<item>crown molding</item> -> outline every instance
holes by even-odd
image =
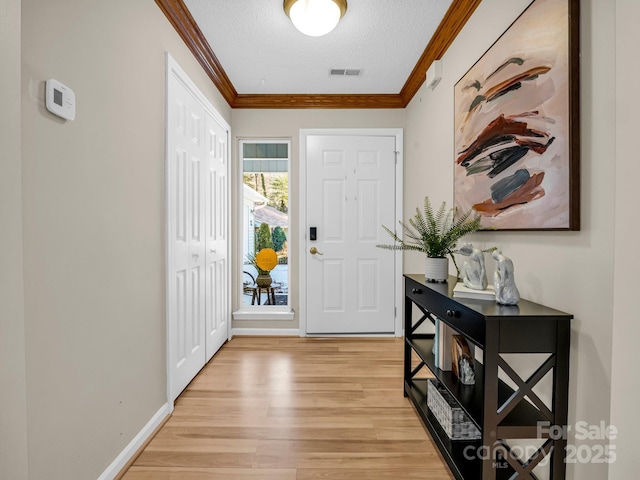
[[[158,5],[205,71],[214,84],[228,103],[232,106],[233,102],[238,95],[222,66],[187,8],[182,0],[155,0]]]
[[[426,79],[426,72],[434,60],[441,59],[482,0],[454,0],[447,11],[444,17],[404,85],[399,95],[402,99],[405,106],[410,102]]]
[[[296,109],[315,108],[332,109],[405,108],[425,81],[426,72],[433,60],[441,58],[482,0],[454,0],[434,35],[398,94],[238,94],[200,29],[182,0],[155,0],[158,5],[227,102],[232,108],[283,109]]]
[[[231,107],[236,108],[289,109],[293,108],[302,109],[308,108],[321,109],[348,109],[371,108],[405,108],[400,95],[396,94],[263,94],[239,94]]]

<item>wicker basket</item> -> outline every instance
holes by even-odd
[[[427,387],[427,405],[442,427],[451,440],[476,440],[481,438],[481,432],[464,412],[456,401],[443,386],[433,379],[429,379]]]

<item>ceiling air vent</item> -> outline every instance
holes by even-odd
[[[331,69],[330,71],[330,75],[333,76],[358,76],[362,73],[360,69]]]

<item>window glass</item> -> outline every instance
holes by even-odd
[[[243,188],[243,248],[242,305],[258,308],[267,308],[275,306],[287,306],[289,302],[288,290],[290,269],[288,253],[289,219],[289,154],[290,146],[288,141],[241,141]],[[277,259],[274,267],[270,262],[260,264],[260,260],[273,259],[270,250],[274,251]],[[267,249],[262,255],[258,255],[263,249]]]

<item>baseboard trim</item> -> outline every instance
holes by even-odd
[[[298,337],[303,336],[299,329],[280,329],[258,328],[231,328],[231,336],[294,336]]]
[[[97,479],[100,480],[113,480],[121,477],[124,473],[124,469],[129,466],[129,462],[138,455],[140,450],[152,437],[156,431],[168,418],[172,411],[171,404],[165,403],[154,415],[118,456]]]

